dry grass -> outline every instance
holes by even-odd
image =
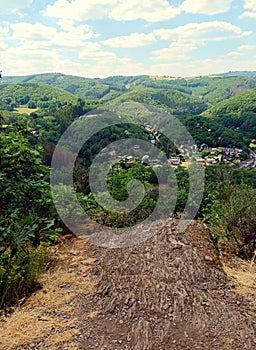
[[[35,108],[31,109],[33,108],[21,107],[17,107],[19,108],[15,108],[15,112],[18,112],[20,114],[26,114],[30,115],[31,113],[35,112],[40,108]]]
[[[256,305],[256,265],[254,262],[252,265],[251,261],[245,261],[237,258],[223,264],[223,268],[227,275],[233,288],[240,294],[244,296]]]
[[[154,80],[168,80],[170,81],[175,80],[179,80],[182,78],[176,77],[170,77],[154,76],[149,76],[149,79]]]
[[[97,285],[96,279],[88,273],[88,268],[95,260],[89,256],[89,249],[87,244],[83,240],[76,238],[63,239],[61,243],[51,251],[55,263],[41,279],[42,289],[38,291],[28,298],[24,304],[20,306],[10,315],[0,319],[1,334],[0,337],[0,349],[11,350],[20,347],[22,348],[28,344],[42,342],[42,349],[58,350],[64,347],[71,350],[77,350],[77,344],[71,340],[79,331],[75,315],[78,304],[78,295],[84,293],[90,293],[94,291]]]

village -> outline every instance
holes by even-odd
[[[235,168],[250,168],[256,166],[256,155],[250,147],[248,158],[244,160],[241,159],[242,149],[234,147],[211,147],[204,143],[199,146],[195,144],[188,145],[182,144],[177,147],[179,153],[171,156],[168,160],[169,165],[174,168],[181,166],[187,169],[191,162],[194,161],[198,164],[204,166],[208,166],[215,165],[219,163],[224,163]],[[115,150],[109,151],[110,160],[118,159],[125,163],[132,163],[139,160],[145,165],[152,164],[153,168],[161,168],[162,166],[161,162],[158,158],[152,157],[148,154],[141,155],[141,152],[135,152],[137,151],[141,151],[141,146],[138,144],[134,144],[129,151],[129,154],[119,155],[118,157]],[[156,131],[154,127],[150,125],[145,125],[145,128],[149,133],[150,142],[155,146],[159,141],[160,134]]]

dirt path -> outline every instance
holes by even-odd
[[[209,233],[203,224],[196,223],[188,229],[186,233],[180,235],[176,230],[176,225],[174,221],[170,221],[160,234],[138,246],[130,248],[109,250],[101,248],[94,248],[93,254],[96,260],[91,272],[99,278],[99,284],[96,292],[82,297],[80,317],[82,336],[79,340],[79,349],[92,350],[101,349],[116,350],[150,350],[227,349],[256,349],[256,309],[240,295],[231,291],[228,286],[229,282],[221,266],[217,252],[209,239]]]

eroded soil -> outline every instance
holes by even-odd
[[[92,268],[93,274],[97,276],[99,283],[96,293],[84,296],[81,300],[81,310],[80,315],[82,335],[79,342],[79,348],[89,350],[103,349],[114,350],[134,350],[225,349],[256,349],[256,310],[254,305],[240,295],[229,288],[229,282],[220,262],[217,251],[209,238],[209,232],[203,223],[195,223],[187,229],[186,233],[177,233],[175,221],[170,220],[160,234],[141,244],[133,247],[124,249],[114,249],[94,248],[93,256],[96,260]]]
[[[219,255],[211,240],[206,226],[197,221],[184,233],[177,233],[175,220],[169,220],[159,234],[139,245],[123,249],[107,249],[89,245],[83,240],[75,237],[63,239],[53,253],[56,261],[42,278],[42,289],[23,302],[12,314],[0,320],[0,350],[29,350],[34,349],[69,350],[179,350],[198,349],[239,350],[256,348],[256,274],[255,265],[235,259],[224,263],[219,260]]]

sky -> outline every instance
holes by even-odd
[[[60,0],[0,0],[0,68],[5,76],[22,75],[51,72],[57,72],[93,78],[120,75],[162,75],[178,77],[214,74],[228,71],[245,70],[256,70],[256,0]]]

